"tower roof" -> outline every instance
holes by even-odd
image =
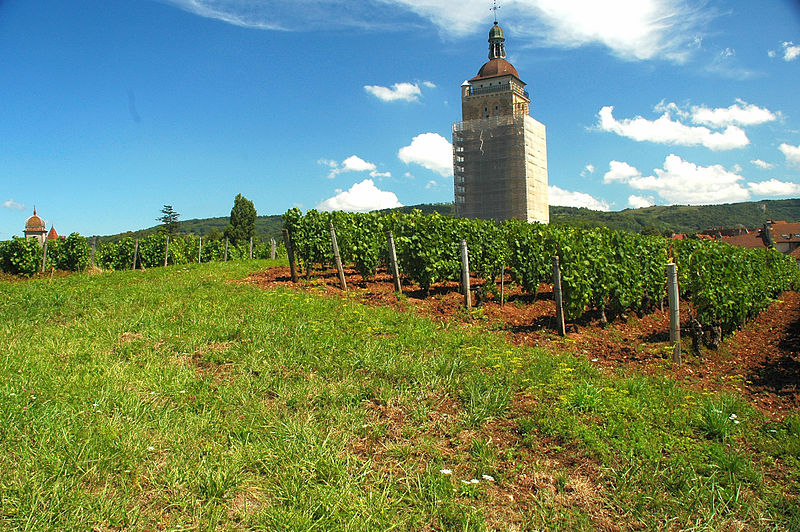
[[[519,75],[513,64],[502,58],[496,58],[489,61],[483,65],[476,76],[470,80],[470,81],[507,75],[512,75],[519,79]]]
[[[56,240],[60,237],[59,236],[53,226],[50,230],[47,236],[47,240]]]
[[[36,210],[34,206],[33,216],[29,217],[26,221],[25,226],[25,231],[45,231],[45,224],[43,220],[36,214]]]

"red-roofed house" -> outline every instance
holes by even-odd
[[[800,222],[792,223],[781,221],[774,222],[768,221],[762,229],[752,231],[748,233],[734,236],[722,236],[721,241],[731,244],[749,248],[766,248],[772,246],[778,251],[785,254],[790,254],[800,247]]]
[[[790,254],[795,250],[800,247],[800,223],[791,223],[783,221],[780,221],[769,224],[770,230],[770,235],[775,248],[779,251],[786,254]]]

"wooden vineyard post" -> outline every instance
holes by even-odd
[[[471,296],[471,292],[469,272],[469,264],[467,243],[465,239],[461,239],[461,269],[462,283],[465,299],[465,306],[468,310],[472,307]]]
[[[390,265],[389,265],[392,274],[395,292],[401,293],[402,289],[400,280],[398,263],[397,261],[396,250],[392,232],[387,230],[386,234],[389,253]]]
[[[275,260],[276,256],[276,242],[274,238],[271,238],[270,241],[271,246],[270,249],[270,258],[271,260]]]
[[[226,236],[224,252],[224,262],[227,262],[228,258],[228,250],[229,244],[229,240]]]
[[[333,222],[329,222],[330,235],[334,258],[338,273],[340,284],[343,291],[347,290],[345,277],[344,273],[340,254],[336,237],[335,229],[332,223]]]
[[[137,265],[138,247],[138,239],[139,238],[135,239],[135,245],[133,258],[132,269],[136,270]]]
[[[504,279],[505,269],[505,265],[504,263],[501,269],[501,307],[504,306],[504,299],[505,301],[504,292]]]
[[[294,251],[288,229],[284,229],[282,230],[290,268],[292,282],[297,283],[298,279],[295,263]]]
[[[558,332],[561,336],[565,336],[566,332],[563,305],[563,300],[561,282],[561,274],[559,262],[559,258],[555,255],[552,259],[553,271],[553,290],[556,307],[556,316]]]
[[[48,245],[48,241],[46,240],[45,239],[43,251],[43,255],[41,267],[41,272],[44,273],[45,271],[47,259]]]
[[[96,235],[92,240],[91,255],[91,259],[90,263],[92,268],[96,267],[95,266],[96,243]]]
[[[670,342],[673,346],[673,361],[680,364],[682,360],[680,330],[679,295],[676,264],[670,262],[667,266],[667,276],[668,302],[670,321]]]
[[[164,267],[166,267],[168,262],[169,243],[170,239],[169,235],[167,235],[166,240],[165,248],[164,263]]]
[[[201,262],[202,244],[202,237],[199,238],[198,257],[198,264],[202,263]]]
[[[252,260],[253,258],[253,238],[251,235],[249,243],[249,259]]]

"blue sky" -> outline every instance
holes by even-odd
[[[260,214],[280,214],[290,207],[362,210],[396,205],[452,201],[451,124],[460,119],[459,86],[487,61],[491,2],[456,0],[297,0],[290,2],[251,0],[0,0],[0,240],[19,235],[33,208],[60,233],[107,234],[153,226],[163,204],[172,204],[184,219],[228,215],[237,192],[252,200]],[[508,57],[529,87],[533,117],[546,125],[551,203],[611,210],[654,204],[699,204],[800,197],[800,4],[792,0],[607,0],[518,0],[499,3],[498,18],[505,31]]]

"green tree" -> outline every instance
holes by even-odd
[[[230,216],[230,223],[223,232],[233,245],[248,242],[250,238],[255,236],[255,221],[257,216],[257,212],[252,201],[248,200],[240,194],[237,194]]]
[[[171,236],[175,235],[178,231],[180,224],[179,220],[180,214],[174,210],[172,205],[164,205],[161,210],[162,216],[155,219],[163,224],[159,229],[159,230]]]
[[[212,227],[207,233],[205,238],[210,241],[216,241],[221,240],[224,236],[223,232],[216,227]]]
[[[646,225],[640,232],[641,235],[650,236],[661,236],[662,232],[656,227],[652,225]]]

